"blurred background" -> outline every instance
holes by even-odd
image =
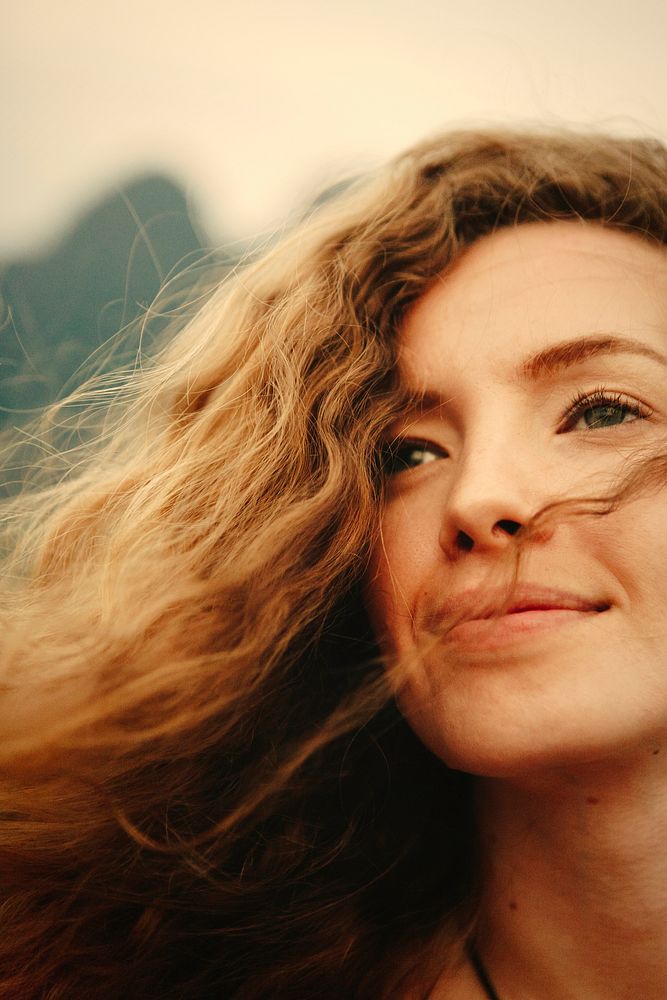
[[[70,0],[1,0],[0,121],[4,152],[0,167],[0,420],[11,425],[75,385],[121,330],[147,309],[161,288],[178,287],[178,276],[212,263],[222,274],[251,248],[267,244],[343,176],[371,167],[427,134],[451,126],[511,122],[593,126],[624,134],[643,133],[667,140],[667,3],[663,0],[558,0],[457,0],[243,0],[192,0],[186,5],[164,0],[115,0],[113,5]]]

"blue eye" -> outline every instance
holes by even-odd
[[[385,445],[382,458],[385,474],[391,476],[429,463],[447,457],[447,452],[432,443],[419,440],[403,439]]]
[[[578,395],[572,402],[566,412],[561,431],[603,429],[644,419],[650,416],[652,411],[637,402],[619,393],[610,393],[603,389],[599,389],[591,393]]]

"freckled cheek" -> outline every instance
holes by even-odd
[[[364,600],[377,637],[388,637],[393,647],[400,646],[412,636],[412,621],[414,612],[419,607],[429,573],[428,546],[417,521],[400,511],[388,511],[383,519],[382,535],[373,552],[364,584]]]
[[[386,512],[383,524],[384,559],[387,570],[397,579],[402,579],[405,585],[414,586],[417,580],[421,580],[432,571],[434,566],[439,560],[440,548],[439,525],[428,510],[397,504]]]
[[[637,625],[648,628],[654,618],[664,621],[667,604],[667,498],[657,501],[655,497],[646,497],[598,520],[583,519],[581,523],[572,525],[574,541],[577,551],[584,553],[592,568],[592,580],[599,580],[599,567],[603,566],[614,582],[614,594],[623,611],[630,612]]]
[[[391,622],[395,616],[393,595],[395,587],[395,575],[391,572],[390,567],[395,561],[391,554],[387,552],[384,543],[381,539],[376,545],[372,553],[368,568],[363,582],[362,595],[375,635],[379,639],[391,629]]]
[[[625,530],[617,535],[614,545],[610,544],[602,557],[622,587],[629,602],[629,607],[633,614],[647,619],[647,627],[655,620],[664,623],[667,604],[667,523],[658,521],[654,518],[652,522],[637,510],[634,522],[625,526]]]

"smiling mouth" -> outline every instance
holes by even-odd
[[[427,630],[441,637],[446,643],[470,649],[491,649],[533,639],[540,639],[540,634],[573,627],[584,622],[590,622],[613,606],[607,600],[537,583],[526,582],[516,585],[509,593],[507,588],[478,586],[447,595],[433,615],[427,617],[425,623]]]
[[[602,603],[586,608],[571,608],[553,605],[533,604],[512,608],[503,614],[491,615],[479,618],[469,618],[458,622],[447,632],[446,640],[460,646],[478,650],[488,650],[517,643],[525,640],[539,639],[543,633],[566,628],[597,618],[600,614],[610,609],[609,603]]]
[[[553,604],[546,602],[533,601],[513,603],[507,611],[500,615],[491,612],[482,616],[480,620],[487,620],[492,618],[505,617],[510,615],[523,614],[534,611],[560,611],[565,610],[572,611],[576,611],[588,614],[595,613],[600,613],[609,609],[610,605],[608,602],[595,602],[583,604],[579,606],[575,606],[571,603]]]

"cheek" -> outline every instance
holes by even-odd
[[[397,652],[404,648],[412,636],[412,623],[428,580],[433,575],[439,549],[437,529],[428,525],[427,519],[407,505],[397,501],[388,505],[383,517],[381,535],[373,551],[363,588],[364,601],[377,638],[388,651]]]
[[[609,516],[582,524],[579,546],[595,563],[605,567],[619,583],[632,610],[644,615],[664,617],[667,604],[667,495],[657,497],[646,497],[629,504]]]

